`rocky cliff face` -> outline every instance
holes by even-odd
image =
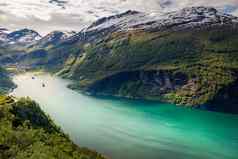
[[[96,82],[92,85],[90,87],[86,88],[88,92],[98,95],[102,94],[107,95],[125,96],[131,98],[143,98],[147,97],[151,99],[153,99],[153,97],[157,98],[158,96],[161,97],[166,94],[177,89],[181,89],[181,87],[189,83],[189,81],[187,75],[179,72],[174,74],[175,73],[171,71],[157,70],[152,70],[148,71],[140,71],[122,72],[108,77],[102,80],[100,80]]]

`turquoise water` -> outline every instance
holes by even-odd
[[[81,146],[94,149],[113,159],[238,159],[238,116],[196,110],[183,108],[172,105],[152,102],[138,101],[110,98],[96,98],[83,95],[75,92],[67,88],[68,81],[48,75],[37,75],[36,79],[32,79],[33,74],[15,75],[14,80],[19,87],[11,94],[18,97],[28,96],[40,103],[43,110],[50,115],[55,122],[69,135],[73,141]],[[42,88],[42,83],[46,83],[46,87]]]

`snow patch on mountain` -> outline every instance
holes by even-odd
[[[43,37],[39,40],[33,43],[32,44],[30,47],[34,47],[43,48],[47,47],[51,45],[55,45],[68,38],[76,34],[76,32],[74,31],[54,31],[50,33]]]
[[[0,27],[0,42],[4,42],[8,40],[7,37],[7,36],[9,32],[6,28],[4,28]]]
[[[98,31],[102,30],[109,29],[124,31],[134,29],[159,29],[168,26],[177,26],[182,25],[186,28],[189,27],[198,26],[204,24],[226,24],[235,22],[238,23],[238,18],[234,16],[222,13],[211,7],[189,7],[191,8],[186,8],[179,11],[171,12],[164,14],[158,15],[160,14],[149,14],[140,12],[132,11],[128,11],[124,13],[118,15],[100,19],[87,28],[85,31]]]
[[[7,35],[8,40],[9,38],[10,44],[20,43],[24,44],[29,43],[40,40],[42,38],[40,34],[32,30],[27,29],[23,29],[21,30],[15,31]]]

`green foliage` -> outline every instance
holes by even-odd
[[[36,103],[28,98],[24,98],[20,99],[16,102],[10,97],[0,96],[0,158],[3,159],[15,158],[16,159],[54,159],[80,159],[84,158],[91,159],[103,159],[104,157],[97,153],[84,148],[80,148],[71,142],[69,138],[60,131],[58,127],[56,127],[50,119],[44,114]]]
[[[132,75],[134,71],[146,72],[151,71],[163,71],[175,73],[182,73],[186,75],[189,80],[182,86],[174,86],[174,89],[168,89],[164,91],[160,91],[155,84],[153,86],[139,79],[128,79],[119,84],[110,85],[111,89],[102,86],[99,90],[103,93],[110,92],[114,95],[129,97],[164,100],[178,104],[195,105],[205,104],[213,100],[214,98],[221,89],[233,83],[237,80],[238,64],[238,31],[237,27],[223,26],[208,29],[173,32],[150,32],[140,31],[121,33],[113,33],[97,44],[92,43],[87,48],[83,50],[84,54],[83,59],[79,58],[80,62],[72,65],[70,71],[70,77],[78,81],[76,85],[70,87],[88,90],[88,88],[93,89],[96,83],[111,78],[122,72],[131,72]]]

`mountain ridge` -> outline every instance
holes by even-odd
[[[38,40],[41,38],[41,35],[35,31],[34,30],[26,29],[22,29],[15,31],[11,32],[4,28],[2,29],[6,31],[0,31],[0,36],[4,37],[0,39],[1,42],[5,45],[9,45],[18,44],[25,45]]]

